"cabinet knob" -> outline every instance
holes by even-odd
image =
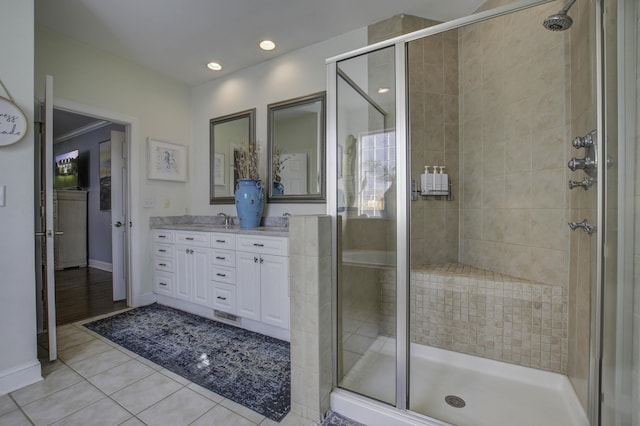
[[[258,258],[254,256],[254,263],[257,263],[258,262]]]

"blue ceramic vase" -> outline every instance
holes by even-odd
[[[256,179],[238,179],[236,184],[235,199],[236,208],[239,221],[240,228],[254,228],[259,227],[264,207],[264,192],[260,180]]]

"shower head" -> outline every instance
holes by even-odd
[[[567,3],[557,14],[551,15],[543,21],[543,26],[548,29],[552,31],[562,31],[566,30],[570,28],[573,22],[572,18],[568,15],[568,11],[576,0],[569,0]]]

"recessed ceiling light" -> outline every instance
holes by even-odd
[[[210,70],[217,71],[221,70],[222,68],[222,67],[219,63],[213,62],[209,62],[207,65],[207,66]]]
[[[276,46],[274,42],[270,40],[264,40],[259,43],[260,48],[266,51],[270,51],[274,49],[275,49]]]
[[[390,89],[387,87],[382,87],[378,89],[378,93],[382,94],[385,93],[389,92]]]

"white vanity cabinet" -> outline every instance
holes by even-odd
[[[238,308],[238,315],[255,321],[285,329],[289,329],[289,276],[288,253],[288,239],[279,237],[248,235],[237,235],[236,246],[236,273]]]
[[[175,257],[176,261],[175,270],[175,276],[176,280],[175,289],[175,297],[187,301],[202,305],[208,306],[209,302],[208,277],[210,257],[210,233],[204,232],[178,231],[174,231],[175,237]]]
[[[197,314],[231,322],[237,326],[285,340],[289,340],[289,272],[288,237],[238,232],[215,232],[193,231],[176,227],[176,229],[154,229],[154,285],[158,302]]]
[[[237,311],[236,270],[235,235],[227,233],[213,233],[211,236],[211,262],[209,278],[212,295],[212,306],[216,310],[235,315]]]
[[[174,237],[173,231],[169,230],[154,230],[153,234],[154,242],[154,275],[153,273],[154,286],[156,293],[171,297],[174,297],[175,273],[175,262],[173,241]]]

